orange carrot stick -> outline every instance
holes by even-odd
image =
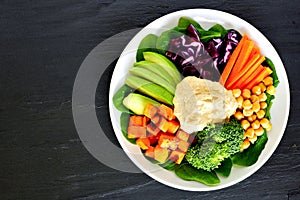
[[[262,70],[263,72],[264,67],[260,65],[256,68],[251,68],[251,71],[248,71],[247,74],[237,81],[231,86],[227,88],[230,89],[243,89],[244,86],[250,82],[248,81],[251,81],[256,75],[257,77]]]
[[[259,65],[259,66],[248,78],[243,81],[240,87],[240,89],[248,88],[248,86],[251,82],[252,81],[257,77],[264,71],[265,67],[264,67],[261,65]]]
[[[258,54],[255,55],[251,58],[253,59],[248,60],[248,61],[240,72],[231,73],[229,77],[227,82],[226,83],[226,87],[230,88],[240,79],[247,79],[256,69],[265,59],[265,57]]]
[[[248,38],[248,37],[245,33],[242,38],[239,42],[237,46],[230,57],[229,60],[226,65],[223,71],[219,80],[219,82],[223,85],[225,85],[226,82],[238,57],[239,54],[244,43]]]
[[[254,77],[254,79],[250,81],[250,83],[249,84],[245,86],[245,88],[250,89],[251,89],[256,85],[260,83],[262,81],[268,76],[272,73],[272,71],[269,67],[265,67],[263,71],[256,77]]]
[[[237,60],[235,64],[235,67],[238,72],[241,71],[244,66],[244,65],[247,61],[254,46],[254,42],[251,40],[246,40],[240,52],[240,55],[239,55]]]

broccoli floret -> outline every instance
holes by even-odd
[[[194,146],[190,147],[186,155],[186,159],[190,164],[196,168],[211,171],[218,167],[224,159],[229,157],[239,151],[242,144],[243,140],[244,131],[239,122],[232,118],[230,121],[223,124],[211,124],[201,131],[196,134],[197,139],[198,143]]]

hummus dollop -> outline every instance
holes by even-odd
[[[235,98],[230,90],[226,90],[219,82],[214,82],[209,80],[203,79],[198,78],[193,76],[188,76],[183,79],[176,87],[175,95],[173,100],[174,106],[174,113],[180,122],[181,127],[185,132],[191,133],[203,130],[209,123],[219,123],[224,122],[224,120],[234,114],[238,106]]]

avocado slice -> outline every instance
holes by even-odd
[[[159,75],[163,78],[169,83],[175,87],[176,87],[176,84],[173,79],[165,69],[158,65],[154,63],[147,61],[139,61],[141,62],[136,62],[134,65],[134,67],[143,68],[151,71]]]
[[[133,112],[138,115],[143,115],[144,113],[145,108],[147,104],[157,105],[161,105],[158,102],[152,99],[142,95],[135,93],[130,93],[130,94],[126,96],[123,100],[123,105],[127,108]]]
[[[129,72],[134,75],[148,80],[161,86],[168,90],[173,96],[175,93],[175,86],[169,83],[164,79],[160,76],[153,72],[147,69],[135,67],[134,67],[130,69],[129,68]]]
[[[182,80],[181,75],[176,67],[169,59],[162,55],[154,52],[143,52],[144,57],[146,61],[149,61],[157,64],[165,69],[170,75],[173,79],[176,84],[180,82]]]
[[[161,102],[169,105],[173,105],[173,97],[174,97],[169,91],[162,87],[152,82],[142,78],[136,76],[130,75],[130,77],[129,75],[125,81],[125,82],[128,86],[133,88],[144,94],[154,98],[155,99]]]

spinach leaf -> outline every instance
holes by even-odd
[[[267,107],[265,113],[265,118],[269,119],[270,121],[271,117],[270,111],[273,103],[272,100],[276,97],[273,95],[271,95],[267,93],[267,101],[266,99]]]
[[[215,169],[215,173],[216,172],[221,175],[225,177],[228,177],[230,174],[232,166],[232,162],[230,158],[228,158],[224,159],[224,160],[219,167]]]
[[[221,37],[222,38],[226,37],[224,36],[228,33],[228,29],[227,31],[223,26],[219,24],[215,24],[215,25],[211,27],[208,31],[216,32],[220,33]]]
[[[126,85],[123,85],[122,87],[118,89],[118,91],[114,94],[113,99],[113,103],[116,108],[117,109],[122,112],[130,114],[133,114],[133,112],[132,112],[127,108],[123,105],[123,99],[130,93],[134,91],[133,89]]]
[[[176,26],[175,28],[165,31],[157,38],[156,43],[156,48],[159,53],[165,55],[166,52],[168,48],[169,44],[171,40],[171,39],[179,37],[183,35],[185,33],[180,32]]]
[[[136,144],[135,139],[129,138],[128,137],[127,131],[129,122],[130,115],[128,113],[122,112],[120,118],[120,122],[121,130],[123,135],[130,143],[135,144]]]
[[[204,32],[204,29],[194,20],[190,18],[186,17],[181,17],[178,22],[177,29],[178,27],[178,31],[185,33],[186,30],[189,25],[192,24],[198,31],[201,30],[199,31],[203,30]]]
[[[210,186],[218,185],[220,183],[220,179],[218,177],[215,172],[209,172],[204,170],[198,169],[197,169],[193,167],[187,163],[184,163],[175,168],[175,174],[179,177],[185,180],[190,181],[196,181],[204,184]]]
[[[232,159],[233,164],[241,166],[250,166],[254,164],[258,159],[262,151],[263,150],[268,139],[266,131],[264,131],[264,134],[258,138],[256,142],[247,149],[234,155],[231,159]]]
[[[274,87],[277,87],[280,81],[279,81],[275,67],[272,61],[270,61],[272,60],[266,57],[265,64],[270,67],[273,72],[272,71],[271,75],[273,79],[273,83]]]
[[[158,36],[157,36],[153,34],[148,34],[148,35],[144,37],[142,41],[140,43],[138,47],[137,53],[136,56],[136,61],[138,62],[144,60],[143,53],[144,52],[146,51],[157,52],[156,47],[156,43]]]
[[[176,167],[178,164],[177,164],[171,160],[166,161],[165,163],[159,164],[160,166],[170,171],[174,171]]]

